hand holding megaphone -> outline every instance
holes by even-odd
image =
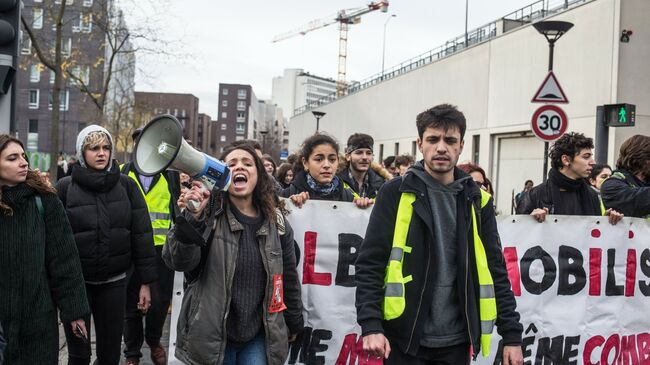
[[[193,181],[191,189],[186,189],[180,196],[177,203],[180,208],[183,209],[187,208],[190,213],[196,217],[200,216],[203,211],[209,202],[211,194],[211,192],[205,188],[202,182],[197,181]]]

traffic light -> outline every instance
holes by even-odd
[[[20,12],[21,4],[20,0],[0,0],[0,94],[6,94],[14,80],[15,74],[15,58],[17,57],[20,29]]]
[[[604,112],[605,122],[608,127],[630,127],[635,125],[636,106],[632,104],[624,104],[614,104],[604,105]]]

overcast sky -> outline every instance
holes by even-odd
[[[297,28],[315,19],[334,17],[338,10],[362,7],[370,2],[359,0],[333,0],[325,1],[303,0],[277,0],[273,1],[251,0],[168,0],[157,4],[156,24],[162,38],[176,42],[173,50],[183,57],[164,58],[151,56],[138,58],[139,68],[147,70],[147,76],[139,71],[136,80],[136,91],[191,93],[200,98],[200,112],[207,113],[216,119],[218,107],[218,83],[250,84],[259,99],[271,98],[272,77],[281,75],[284,68],[301,68],[313,74],[337,79],[339,31],[336,24],[276,43],[271,42],[273,36]],[[391,14],[395,14],[386,27],[386,69],[441,45],[446,41],[464,33],[465,21],[465,2],[461,0],[391,0],[387,14],[377,11],[364,15],[360,24],[351,26],[348,36],[347,80],[362,80],[381,71],[383,33],[385,22]],[[469,0],[469,30],[484,25],[533,2],[533,0]],[[126,8],[125,11],[129,25],[141,22],[150,10]]]

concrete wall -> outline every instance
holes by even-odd
[[[534,111],[542,105],[530,102],[535,92],[546,76],[548,64],[548,43],[531,25],[526,25],[452,56],[343,98],[318,109],[328,114],[320,120],[321,130],[333,135],[342,143],[354,132],[370,133],[375,139],[375,154],[378,161],[380,145],[384,144],[384,156],[391,155],[396,142],[400,142],[400,153],[410,152],[410,144],[417,136],[414,117],[425,109],[444,102],[455,104],[465,113],[468,124],[462,161],[471,160],[473,135],[480,135],[479,163],[485,168],[490,178],[495,180],[499,207],[502,212],[509,212],[510,192],[522,189],[524,180],[510,169],[499,169],[498,150],[510,150],[514,146],[527,149],[521,156],[541,156],[536,159],[525,159],[518,162],[527,164],[526,170],[539,171],[532,179],[539,183],[542,175],[543,143],[500,142],[504,136],[512,138],[530,133],[530,120]],[[637,127],[613,131],[610,136],[610,157],[627,136],[638,133],[648,134],[650,87],[650,74],[644,64],[650,57],[650,30],[646,20],[650,10],[650,2],[643,0],[625,0],[621,10],[621,0],[594,0],[547,19],[574,22],[574,27],[557,42],[555,48],[554,71],[570,103],[562,106],[569,118],[568,131],[576,131],[595,137],[595,115],[597,105],[619,102],[631,102],[637,105]],[[296,150],[304,138],[315,131],[315,117],[309,111],[291,119],[290,151]],[[621,25],[635,30],[629,44],[619,43]]]

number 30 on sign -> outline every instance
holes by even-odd
[[[568,125],[568,118],[565,112],[557,106],[553,105],[544,105],[537,109],[533,115],[531,123],[534,134],[539,138],[546,141],[550,141],[560,138],[565,132]]]

